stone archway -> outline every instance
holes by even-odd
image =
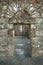
[[[14,48],[13,48],[13,34],[12,33],[14,33],[14,28],[13,28],[13,24],[15,24],[15,23],[27,23],[28,24],[29,23],[31,25],[31,36],[30,37],[31,37],[31,46],[32,46],[32,56],[37,56],[40,55],[39,46],[40,46],[41,41],[39,41],[39,39],[41,40],[43,38],[41,37],[43,34],[42,34],[42,31],[40,30],[39,29],[40,27],[43,28],[42,23],[43,23],[43,13],[42,10],[43,8],[42,8],[43,6],[41,5],[37,7],[38,4],[34,6],[32,3],[29,1],[28,0],[22,0],[22,1],[19,1],[17,0],[17,2],[14,1],[11,1],[9,3],[8,2],[2,2],[0,8],[2,9],[0,11],[2,12],[0,13],[0,26],[2,30],[4,29],[4,30],[7,29],[7,32],[8,32],[9,29],[10,29],[10,33],[9,34],[7,33],[7,35],[4,36],[8,37],[7,39],[7,42],[6,43],[8,42],[10,44],[6,46],[9,47],[9,51],[8,52],[10,51],[11,53],[9,53],[10,56],[13,56],[13,52],[11,52],[11,51],[14,51]],[[37,48],[38,48],[38,51]],[[5,3],[7,3],[5,4]],[[4,4],[2,5],[2,4]],[[41,9],[40,8],[41,7]],[[9,37],[8,36],[9,35]],[[10,36],[10,35],[12,35]],[[12,49],[11,48],[12,47]],[[40,32],[40,33],[39,32]],[[40,34],[41,33],[41,34]],[[41,34],[42,34],[42,35]],[[1,35],[2,36],[2,35]],[[40,35],[41,35],[41,36]],[[13,50],[12,50],[13,49]],[[10,55],[11,54],[11,55]]]

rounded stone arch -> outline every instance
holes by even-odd
[[[27,0],[26,0],[26,2],[25,1],[22,1],[23,4],[20,3],[20,0],[19,1],[17,5],[17,2],[16,3],[12,1],[13,2],[7,3],[7,5],[5,3],[4,6],[2,6],[2,13],[0,13],[1,14],[2,14],[1,17],[3,18],[1,20],[4,20],[6,22],[7,21],[8,23],[7,23],[10,26],[11,30],[13,27],[12,24],[17,22],[17,23],[20,23],[21,20],[21,23],[28,23],[31,24],[31,44],[33,44],[33,43],[35,44],[35,43],[38,43],[36,42],[37,41],[37,39],[40,39],[34,36],[36,35],[37,32],[36,32],[36,26],[38,30],[38,27],[37,24],[39,24],[39,27],[40,27],[40,23],[42,23],[42,13],[41,12],[43,11],[40,9],[40,6],[37,7],[33,5],[32,3],[29,2],[27,2]],[[37,49],[34,50],[33,48],[32,49],[33,51],[32,51],[32,54],[33,54],[32,56],[35,56],[36,53],[33,52]],[[12,52],[12,55],[13,55],[13,52]],[[37,44],[38,46],[40,46]],[[11,46],[13,48],[13,46]],[[6,20],[3,19],[6,19]],[[33,32],[33,35],[32,32]],[[17,21],[17,20],[19,20]],[[38,21],[38,22],[37,22]],[[11,25],[10,24],[11,24]],[[7,25],[6,25],[7,26]],[[6,27],[7,28],[7,27]],[[34,31],[33,31],[34,30]],[[35,41],[36,40],[36,41]],[[37,52],[37,51],[36,51]]]
[[[41,15],[38,9],[35,6],[33,6],[34,5],[26,2],[26,3],[24,2],[23,6],[20,2],[17,4],[18,3],[12,2],[11,4],[9,4],[6,14],[5,14],[5,17],[8,17],[9,20],[10,20],[10,21],[13,24],[14,23],[15,24],[15,23],[29,23],[31,27],[30,27],[31,32],[30,32],[31,33],[30,36],[31,36],[31,49],[32,49],[32,52],[31,53],[32,53],[32,56],[35,56],[35,54],[37,53],[38,56],[37,50],[36,50],[37,48],[34,50],[32,46],[34,46],[35,43],[38,43],[35,40],[39,39],[36,37],[36,34],[37,32],[36,32],[37,23],[43,22],[40,20],[42,16]],[[37,17],[40,18],[40,19],[37,19]],[[39,21],[39,22],[36,22]],[[34,39],[36,39],[34,40]],[[36,51],[36,53],[35,52]],[[19,4],[20,4],[20,5]],[[19,6],[18,5],[19,5]],[[21,5],[22,5],[22,6]],[[37,45],[38,45],[38,44]]]

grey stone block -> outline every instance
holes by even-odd
[[[8,33],[7,35],[7,29],[3,29],[1,30],[0,28],[0,37],[7,37]]]
[[[7,37],[0,37],[0,45],[5,44],[3,45],[7,44]]]

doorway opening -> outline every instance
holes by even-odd
[[[20,24],[22,23],[18,24],[17,23],[13,25],[14,27],[15,32],[14,41],[14,54],[17,58],[17,56],[20,57],[31,57],[31,50],[30,37],[30,26],[32,25],[28,24]]]

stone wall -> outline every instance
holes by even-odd
[[[43,19],[38,18],[36,19],[38,23],[34,24],[31,24],[31,30],[32,28],[31,32],[31,38],[32,50],[32,56],[36,56],[34,57],[39,56],[43,56]],[[33,26],[34,27],[32,27],[32,26]]]
[[[8,54],[8,41],[7,36],[8,38],[7,30],[8,32],[7,27],[7,25],[6,27],[8,19],[5,18],[5,20],[2,16],[0,19],[0,56],[7,56]],[[6,25],[5,26],[5,24],[6,24]]]
[[[34,6],[30,1],[26,0],[21,0],[23,1],[19,1],[15,2],[11,1],[9,3],[2,1],[4,2],[0,2],[0,56],[14,56],[14,41],[15,29],[13,25],[16,23],[21,23],[30,24],[30,31],[32,31],[28,34],[30,34],[31,45],[32,49],[32,55],[31,53],[32,57],[36,56],[34,57],[38,56],[42,56],[43,54],[43,13],[42,9],[43,11],[43,6],[39,4],[36,3]]]

